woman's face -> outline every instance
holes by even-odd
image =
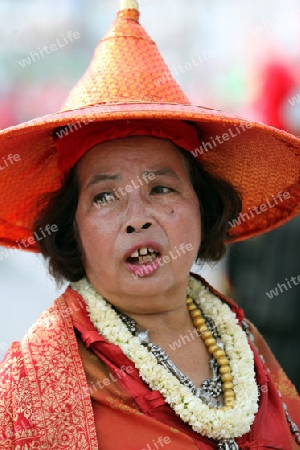
[[[78,164],[78,171],[80,191],[76,217],[84,258],[84,264],[87,275],[96,290],[122,310],[123,302],[129,302],[127,310],[134,306],[139,310],[151,310],[153,306],[142,302],[147,298],[163,295],[187,284],[190,269],[197,255],[201,239],[201,225],[198,199],[191,185],[186,167],[182,156],[173,144],[167,140],[150,137],[132,137],[104,143],[96,146],[83,157]]]

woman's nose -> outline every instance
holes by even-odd
[[[142,197],[141,192],[136,192],[135,195],[129,195],[127,204],[126,211],[124,211],[124,218],[123,229],[127,234],[134,233],[139,233],[147,229],[153,225],[154,221],[152,214],[151,207],[145,198]]]
[[[140,232],[142,229],[146,229],[150,227],[153,224],[149,222],[147,222],[143,224],[140,228],[136,228],[131,225],[128,225],[126,229],[126,231],[128,234],[136,232]]]

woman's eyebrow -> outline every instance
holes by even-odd
[[[155,170],[150,170],[143,173],[143,175],[146,174],[146,175],[153,174],[156,176],[162,176],[166,175],[176,179],[179,180],[180,180],[180,176],[175,172],[171,169],[167,167],[165,167]]]
[[[97,183],[102,181],[113,180],[113,181],[122,179],[120,174],[100,173],[92,176],[90,180],[88,182],[86,186],[86,188],[88,188],[93,185]],[[155,174],[155,177],[160,176],[164,176],[166,175],[171,177],[177,180],[181,180],[178,174],[171,169],[166,167],[165,167],[155,170],[148,170],[144,172],[143,171],[143,175]]]
[[[92,176],[86,186],[86,188],[90,187],[90,186],[102,181],[113,180],[117,180],[121,179],[121,178],[120,174],[115,174],[103,173],[99,173],[101,174],[96,174]]]

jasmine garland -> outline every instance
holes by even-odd
[[[111,343],[118,345],[129,359],[133,361],[141,376],[151,389],[160,391],[166,401],[181,418],[185,422],[189,423],[194,431],[216,440],[231,439],[241,436],[249,431],[258,409],[258,389],[255,379],[253,354],[244,332],[237,322],[235,315],[230,308],[211,292],[199,281],[190,277],[188,289],[188,294],[201,308],[204,314],[213,320],[224,345],[234,380],[235,403],[232,408],[222,408],[218,409],[210,408],[198,398],[193,395],[189,388],[184,386],[164,368],[158,364],[156,359],[147,349],[142,346],[137,338],[133,337],[111,306],[101,295],[96,292],[87,279],[70,284],[86,301],[91,320],[99,332]]]

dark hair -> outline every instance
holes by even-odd
[[[82,259],[82,254],[79,233],[74,219],[77,207],[79,192],[78,175],[76,165],[69,173],[62,187],[57,191],[47,195],[42,199],[37,217],[34,224],[34,230],[44,229],[47,224],[56,224],[58,231],[47,236],[38,242],[39,248],[44,257],[49,259],[49,266],[50,272],[58,282],[65,280],[72,281],[78,281],[86,275]],[[196,260],[208,262],[219,261],[226,252],[224,241],[230,239],[228,232],[230,222],[240,214],[242,207],[241,199],[235,188],[228,182],[213,175],[186,150],[178,148],[187,167],[192,185],[198,197],[201,214],[202,226],[202,239]]]

